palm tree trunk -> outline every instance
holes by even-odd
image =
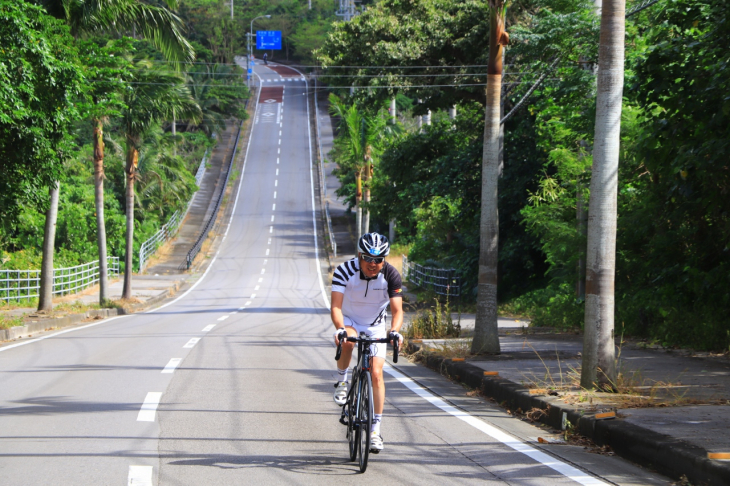
[[[483,150],[479,265],[477,307],[474,338],[472,344],[472,353],[500,353],[497,316],[497,278],[499,225],[498,210],[498,181],[500,169],[499,153],[500,149],[500,127],[502,68],[502,51],[508,40],[504,24],[504,1],[490,0],[490,47],[486,99],[484,141]]]
[[[99,282],[100,286],[99,297],[100,305],[104,305],[108,299],[108,279],[107,256],[105,224],[104,211],[104,153],[103,130],[103,121],[98,119],[94,121],[93,139],[94,143],[94,170],[95,202],[97,229],[97,238],[99,261]]]
[[[581,386],[585,388],[604,386],[614,387],[616,377],[614,327],[614,294],[618,169],[620,141],[620,128],[624,74],[625,0],[604,0],[602,4],[597,83],[597,106],[587,235],[585,327],[581,379]]]
[[[126,198],[126,235],[125,258],[124,280],[122,298],[125,299],[131,299],[132,294],[133,247],[134,227],[134,186],[139,153],[134,143],[128,142],[126,157],[126,173],[127,177]]]
[[[361,204],[362,198],[362,179],[361,170],[357,170],[356,173],[356,224],[357,238],[358,242],[362,234],[362,208]]]
[[[60,182],[56,182],[55,185],[49,188],[50,204],[47,212],[44,233],[40,282],[38,311],[52,312],[53,308],[52,301],[53,293],[54,259],[55,235],[56,230],[60,189]]]

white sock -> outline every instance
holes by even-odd
[[[339,367],[337,371],[339,376],[338,379],[341,382],[348,382],[348,374],[349,368],[347,368],[343,370],[340,370]]]
[[[373,416],[373,420],[371,429],[371,433],[375,433],[379,435],[380,435],[380,427],[382,419],[382,414],[374,414]]]

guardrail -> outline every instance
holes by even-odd
[[[325,202],[326,221],[327,221],[328,236],[333,252],[333,257],[337,258],[337,243],[334,237],[329,209],[329,203]]]
[[[164,242],[172,238],[176,235],[181,223],[185,218],[190,208],[195,197],[195,193],[188,202],[184,213],[178,210],[173,214],[165,225],[153,235],[141,244],[139,252],[139,272],[143,271],[150,258]],[[200,187],[201,182],[206,170],[206,164],[209,150],[206,150],[195,176],[196,185]]]
[[[195,243],[188,252],[185,261],[178,267],[182,270],[189,270],[195,258],[200,251],[204,242],[207,238],[208,234],[212,229],[217,218],[226,190],[227,185],[233,168],[240,138],[241,130],[243,126],[243,120],[240,123],[230,161],[227,170],[225,180],[221,188],[214,210],[197,239]],[[249,100],[247,99],[244,109],[246,109]]]
[[[461,278],[455,274],[455,269],[446,269],[431,267],[426,267],[409,261],[405,254],[402,259],[403,278],[408,280],[413,283],[422,288],[432,289],[438,295],[449,297],[461,297]]]
[[[313,78],[315,83],[314,92],[314,99],[316,126],[316,134],[318,147],[321,201],[324,203],[325,209],[325,216],[328,232],[328,237],[333,254],[333,257],[337,258],[337,243],[334,236],[328,202],[326,201],[327,193],[326,173],[325,170],[321,142],[317,95],[318,90],[316,73]]]
[[[40,279],[41,270],[0,270],[0,299],[8,302],[12,300],[28,300],[39,297]],[[95,284],[99,281],[99,261],[90,262],[73,267],[54,269],[53,284],[53,295],[65,295],[78,292]],[[107,257],[108,275],[114,274],[118,276],[120,272],[119,257]]]

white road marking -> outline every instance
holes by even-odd
[[[244,307],[239,307],[238,311],[239,310],[244,310]]]
[[[386,364],[383,369],[417,395],[443,411],[461,420],[507,446],[554,470],[572,480],[586,486],[607,485],[607,483],[587,474],[568,464],[562,462],[526,444],[518,439],[471,415],[448,404],[390,366]]]
[[[247,306],[251,304],[251,301],[247,301],[245,304],[245,306]]]
[[[256,285],[258,286],[255,286],[254,290],[257,291],[260,289],[260,286]],[[253,299],[253,295],[255,295],[254,293],[252,296]]]
[[[275,180],[275,187],[278,187],[278,180],[279,179]]]
[[[263,281],[263,278],[259,278],[258,281],[260,283],[264,282]]]
[[[139,413],[136,421],[154,422],[155,418],[156,411],[160,401],[162,393],[160,392],[149,392],[146,396]]]
[[[282,136],[282,132],[280,129],[279,136],[281,137]]]
[[[153,486],[152,478],[153,468],[152,466],[138,466],[130,465],[128,475],[128,486]]]
[[[200,340],[200,338],[192,338],[182,347],[185,348],[191,348],[195,346]]]
[[[262,275],[265,274],[265,269],[262,269],[261,272]]]
[[[254,292],[253,294],[251,294],[250,298],[253,299],[257,296],[256,295]]]
[[[161,372],[162,373],[170,374],[174,372],[175,368],[179,365],[182,360],[181,358],[172,358],[164,368]]]
[[[276,209],[276,204],[274,203],[272,207],[272,211],[275,211]]]
[[[279,148],[277,153],[280,154],[280,148]]]
[[[281,139],[278,140],[278,145],[281,145]]]
[[[278,176],[279,174],[279,170],[277,167],[276,172],[276,174],[274,175]]]
[[[220,317],[216,320],[221,321],[225,320],[230,317],[229,316],[229,315],[225,315]]]
[[[211,324],[203,328],[201,332],[208,332],[212,330],[216,325],[217,324]]]
[[[273,233],[273,226],[270,226],[270,233]]]
[[[268,238],[268,243],[266,244],[270,245],[272,240],[271,238]]]
[[[271,222],[274,222],[275,218],[275,217],[273,214],[271,217]]]
[[[274,199],[278,198],[277,197],[277,191],[275,191],[274,194]]]
[[[277,164],[281,163],[280,162],[280,158],[278,156],[277,158]]]
[[[265,259],[263,262],[264,265],[266,265],[268,261],[268,260]]]
[[[268,256],[270,251],[270,249],[267,249],[266,252],[266,256]]]

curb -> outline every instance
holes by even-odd
[[[432,354],[424,354],[426,366],[448,377],[473,388],[478,389],[501,405],[527,411],[537,408],[546,413],[538,420],[556,429],[562,430],[564,418],[581,434],[601,446],[609,445],[617,455],[641,465],[650,467],[663,474],[679,480],[684,476],[693,483],[722,486],[730,484],[730,463],[708,460],[707,450],[676,438],[655,432],[621,420],[597,420],[593,413],[589,414],[550,398],[532,396],[524,386],[497,376],[484,376],[484,370],[467,362],[456,361]],[[404,348],[410,355],[421,350],[421,346],[409,342]]]
[[[27,324],[23,326],[18,326],[7,329],[0,329],[0,346],[5,342],[27,337],[31,337],[35,334],[46,331],[57,330],[76,325],[90,318],[101,318],[101,319],[123,315],[130,315],[144,310],[149,307],[165,300],[175,294],[185,282],[184,280],[176,283],[169,288],[158,295],[143,302],[120,308],[102,309],[94,309],[81,313],[67,315],[63,317],[45,319]]]

